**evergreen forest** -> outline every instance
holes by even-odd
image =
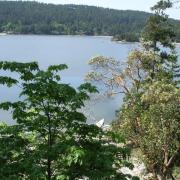
[[[114,40],[138,41],[142,30],[143,29],[148,18],[151,14],[146,12],[129,10],[117,10],[105,8],[89,6],[77,5],[59,5],[40,3],[33,1],[34,2],[22,1],[0,1],[0,32],[18,34],[41,34],[64,35],[93,35],[114,36]],[[178,42],[180,39],[180,21],[170,19],[171,23],[176,26],[177,34],[175,38]]]

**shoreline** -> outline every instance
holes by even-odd
[[[12,35],[16,35],[19,36],[17,35],[21,36],[19,35],[30,36],[34,36],[32,35],[37,36],[71,36],[86,37],[95,37],[106,38],[104,37],[108,38],[112,38],[114,36],[106,35],[108,36],[104,35],[85,35],[81,34],[83,35],[79,34],[73,34],[75,35],[71,34],[37,34],[31,33],[27,34],[19,33],[14,33],[0,32],[0,36]]]
[[[120,43],[121,44],[136,43],[137,43],[137,44],[141,42],[136,42],[122,41],[112,40],[113,36],[107,35],[108,36],[104,35],[60,35],[56,34],[58,35],[54,34],[25,34],[15,33],[11,33],[1,32],[0,34],[0,38],[2,36],[12,36],[10,35],[15,36],[13,35],[22,36],[55,36],[64,37],[62,36],[67,37],[87,37],[102,38],[107,38],[111,39],[112,42]],[[178,45],[176,46],[180,46],[180,42],[178,42],[174,44]]]

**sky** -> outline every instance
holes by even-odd
[[[150,7],[151,7],[159,0],[35,0],[37,1],[46,3],[61,4],[76,4],[91,5],[103,7],[108,8],[118,9],[125,10],[129,9],[132,10],[137,10],[150,12]],[[167,12],[170,16],[172,18],[179,19],[180,21],[180,8],[176,8],[179,7],[180,7],[180,3],[178,3],[172,9]]]

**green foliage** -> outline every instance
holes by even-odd
[[[130,41],[135,41],[139,40],[140,34],[150,14],[144,12],[134,11],[126,10],[128,11],[121,10],[117,10],[107,9],[89,6],[65,5],[60,5],[46,4],[34,2],[12,1],[0,1],[0,32],[14,33],[21,34],[44,34],[67,35],[69,34],[74,35],[109,35],[114,36],[116,35],[115,39],[125,40]],[[179,21],[176,20],[172,20],[173,24],[176,24],[178,30],[180,26]],[[176,39],[180,36],[178,35]]]
[[[118,128],[124,129],[127,137],[130,140],[141,150],[143,156],[142,158],[147,167],[148,170],[154,174],[154,178],[157,179],[157,175],[161,176],[164,180],[169,177],[173,178],[172,173],[173,169],[176,165],[176,160],[179,156],[180,152],[180,146],[179,142],[180,138],[180,133],[179,129],[180,125],[179,120],[180,115],[179,108],[180,97],[179,84],[179,66],[177,60],[177,56],[174,50],[174,32],[171,25],[168,22],[168,18],[164,11],[166,9],[172,6],[171,1],[160,1],[152,8],[155,12],[155,15],[149,18],[143,34],[143,43],[144,50],[135,51],[130,54],[128,61],[129,68],[135,73],[131,78],[134,82],[124,100],[124,104],[119,113],[119,120],[114,123],[114,128],[120,129]],[[137,60],[140,66],[136,67],[137,71],[132,70],[132,66],[137,64]]]
[[[5,77],[1,76],[0,79],[0,84],[5,85],[5,84],[9,87],[11,87],[14,83],[15,85],[18,81],[14,79],[9,77]]]
[[[142,155],[142,159],[146,166],[149,171],[164,177],[171,175],[173,168],[176,164],[176,160],[178,159],[180,151],[179,152],[180,146],[180,130],[179,132],[180,126],[179,120],[180,115],[179,108],[180,97],[180,93],[179,89],[172,84],[167,84],[166,82],[156,81],[150,85],[145,89],[143,93],[137,95],[133,94],[133,98],[128,96],[124,104],[119,113],[120,119],[113,124],[115,129],[121,129],[129,140],[131,140],[136,146],[140,148]]]
[[[174,36],[175,34],[167,15],[165,14],[164,10],[172,6],[171,1],[160,1],[152,8],[155,12],[154,16],[150,17],[143,33],[141,42],[142,46],[140,49],[133,50],[129,55],[125,65],[111,58],[101,57],[96,57],[91,60],[90,63],[92,70],[87,76],[87,80],[94,82],[98,84],[102,83],[107,90],[109,95],[113,95],[117,93],[124,93],[125,95],[123,104],[118,113],[117,111],[117,120],[113,124],[113,130],[124,132],[125,137],[133,143],[136,147],[140,148],[142,154],[142,158],[149,172],[153,173],[154,179],[158,179],[158,174],[162,179],[166,179],[169,177],[173,179],[172,173],[173,169],[178,163],[178,159],[180,155],[180,133],[179,129],[180,125],[179,119],[180,115],[179,108],[180,98],[179,87],[180,67],[178,63],[178,57],[175,51]]]
[[[133,42],[139,42],[139,39],[140,35],[136,33],[122,33],[124,34],[116,35],[113,37],[113,40],[118,41]]]
[[[12,33],[35,34],[61,34],[59,35],[68,34],[74,34],[97,35],[113,35],[121,33],[131,32],[133,31],[140,32],[141,30],[140,26],[142,27],[145,23],[146,20],[149,15],[148,13],[131,11],[120,11],[108,9],[93,7],[86,6],[68,5],[58,5],[46,4],[34,2],[22,2],[4,1],[0,1],[0,10],[1,14],[0,19],[0,26],[1,31]],[[31,12],[33,8],[33,13]]]
[[[121,142],[121,136],[114,133],[104,132],[96,126],[86,124],[86,117],[79,111],[83,107],[85,101],[89,100],[89,94],[98,92],[95,87],[88,83],[83,84],[77,89],[74,88],[67,84],[61,82],[59,72],[67,68],[65,64],[48,66],[47,70],[41,70],[37,63],[0,62],[0,69],[8,72],[19,74],[18,80],[11,79],[10,77],[0,77],[1,83],[9,86],[16,85],[22,88],[19,101],[15,102],[0,102],[0,109],[7,110],[11,110],[13,119],[17,125],[9,126],[4,124],[0,125],[0,173],[1,179],[66,179],[73,179],[87,177],[90,179],[127,179],[128,175],[123,174],[118,170],[123,166],[127,166],[132,167],[132,165],[126,161],[126,157],[131,153],[127,148],[119,147],[115,144]],[[119,153],[124,158],[118,158]]]

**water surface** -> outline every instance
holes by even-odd
[[[0,36],[0,60],[7,60],[24,62],[35,61],[39,63],[40,67],[44,69],[53,64],[60,64],[64,63],[68,65],[69,69],[62,73],[62,81],[70,83],[77,88],[79,84],[83,83],[85,74],[87,73],[89,69],[88,62],[92,57],[100,55],[110,57],[116,58],[120,61],[124,61],[130,51],[139,45],[136,43],[122,43],[112,42],[109,37],[100,37],[78,36],[55,36],[33,35],[8,35],[4,36]],[[106,123],[111,122],[115,116],[115,112],[119,107],[122,101],[122,96],[119,96],[113,99],[107,99],[101,102],[89,103],[87,110],[88,109],[92,109],[87,114],[91,122],[96,121],[102,118],[105,118]],[[15,101],[18,94],[18,89],[14,88],[8,89],[1,86],[0,89],[0,101],[5,101],[10,100]],[[0,120],[12,123],[13,121],[9,113],[4,112],[0,110]],[[180,47],[178,47],[179,51],[180,53]]]

